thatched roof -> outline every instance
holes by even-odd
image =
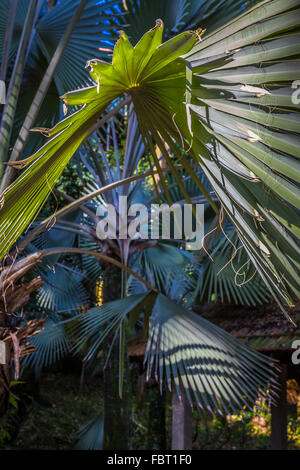
[[[282,351],[291,350],[294,339],[300,339],[300,301],[292,308],[288,308],[287,311],[290,316],[297,325],[296,327],[289,321],[277,305],[272,304],[256,307],[244,307],[233,305],[218,304],[216,303],[207,305],[201,308],[201,314],[210,321],[239,339],[246,343],[246,345],[261,351],[273,351],[278,350]]]
[[[210,321],[242,341],[248,346],[261,351],[287,351],[292,349],[292,344],[295,339],[300,339],[300,301],[292,308],[288,308],[287,311],[290,316],[297,325],[295,328],[275,303],[262,306],[252,307],[238,306],[234,304],[212,303],[199,307],[194,307],[193,311],[197,312]],[[134,360],[143,357],[146,349],[146,339],[139,337],[135,337],[130,340],[128,346],[128,354]]]

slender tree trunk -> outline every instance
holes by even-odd
[[[129,368],[129,363],[126,348],[125,355],[125,366],[123,392],[122,399],[119,395],[119,345],[117,340],[111,351],[110,357],[104,370],[104,450],[127,450],[130,448],[131,394],[131,388]],[[121,270],[114,266],[110,266],[106,269],[103,287],[103,301],[106,302],[116,300],[121,297]],[[107,342],[105,350],[107,355],[111,344],[111,338]]]
[[[148,388],[147,391],[148,417],[148,429],[147,450],[158,450],[162,451],[166,449],[166,394],[164,389],[162,395],[160,392],[159,387],[156,383],[156,385]]]
[[[182,392],[181,400],[179,400],[175,388],[172,393],[172,450],[190,450],[192,447],[192,409],[186,397],[184,392]]]
[[[286,386],[287,376],[287,368],[286,364],[281,364],[280,381],[280,387],[279,396],[276,404],[271,404],[271,450],[283,450],[287,449],[287,390]]]

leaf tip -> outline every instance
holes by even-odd
[[[46,137],[50,137],[50,130],[47,128],[37,127],[35,128],[31,128],[30,131],[33,132],[39,132]]]

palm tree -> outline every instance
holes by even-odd
[[[19,178],[6,189],[0,217],[1,232],[6,235],[1,247],[2,258],[38,212],[64,168],[79,145],[123,107],[132,102],[145,150],[151,154],[150,175],[155,165],[167,202],[172,202],[156,152],[158,147],[186,200],[192,202],[182,184],[175,162],[179,161],[218,216],[219,209],[192,166],[191,160],[200,167],[220,202],[222,209],[230,219],[248,256],[278,303],[290,302],[299,292],[299,249],[297,245],[299,234],[298,217],[294,208],[299,208],[297,155],[299,126],[299,115],[293,102],[291,85],[297,74],[297,45],[299,26],[299,1],[272,0],[264,2],[213,32],[213,24],[207,36],[201,31],[182,33],[162,44],[163,26],[161,20],[133,47],[124,32],[115,46],[112,64],[94,59],[88,62],[95,86],[67,93],[63,97],[66,106],[83,106],[51,129],[42,129],[43,134],[51,138],[37,153],[17,165],[29,165]],[[102,310],[118,319],[121,352],[125,346],[124,335],[126,318],[135,318],[136,308],[151,320],[147,353],[149,371],[157,370],[161,382],[164,372],[171,386],[172,378],[180,394],[181,380],[187,397],[192,392],[200,405],[217,409],[232,406],[232,396],[236,407],[241,406],[241,398],[229,392],[244,389],[238,373],[232,376],[232,370],[216,370],[210,354],[201,356],[204,350],[215,349],[207,338],[213,338],[228,359],[238,354],[236,345],[225,335],[161,293],[152,288],[152,292],[104,306]],[[93,197],[112,189],[109,184],[72,203],[55,214],[56,220]],[[242,369],[253,366],[252,360],[264,361],[260,356],[252,357],[247,366],[243,363],[245,351],[240,349],[239,358]],[[98,253],[93,255],[128,270],[127,264]],[[201,360],[208,365],[213,378],[211,382],[201,374]],[[30,238],[42,232],[50,220],[46,220],[33,230]],[[140,177],[136,175],[112,184],[116,187]],[[200,350],[196,358],[189,348],[190,343]],[[198,332],[197,340],[188,334],[192,329]],[[176,334],[182,334],[180,345],[176,344]],[[231,8],[233,2],[228,2],[228,13],[235,13]],[[125,367],[120,360],[121,378]],[[248,399],[256,395],[250,389]],[[110,111],[98,120],[105,110]],[[153,177],[154,188],[158,184]],[[130,303],[124,308],[125,301]]]
[[[118,6],[118,1],[108,2],[104,5],[97,5],[97,1],[89,0],[64,1],[52,9],[56,2],[45,4],[44,0],[12,0],[0,4],[0,36],[1,40],[0,55],[1,60],[0,79],[7,84],[6,102],[0,115],[1,120],[0,131],[1,191],[7,187],[12,177],[12,168],[3,166],[3,162],[16,160],[29,154],[40,146],[42,141],[38,135],[28,142],[28,129],[37,121],[42,125],[52,125],[62,116],[58,96],[68,89],[82,86],[86,81],[82,71],[87,50],[96,55],[100,46],[102,56],[107,56],[109,49],[108,43],[113,37],[111,25],[111,14]],[[1,270],[1,329],[0,340],[6,341],[9,336],[11,317],[14,313],[13,302],[9,302],[10,296],[13,300],[16,292],[18,300],[14,307],[20,309],[28,300],[28,293],[39,285],[30,281],[28,285],[17,285],[7,292],[7,286],[11,276],[11,267],[4,266]],[[3,395],[7,396],[7,384],[10,374],[8,363],[5,370],[1,367]],[[68,63],[72,60],[76,53],[76,62],[80,65],[75,73],[68,73]],[[20,266],[20,275],[13,274],[14,283],[25,274],[20,263],[15,264],[14,270]],[[28,263],[29,269],[36,263],[29,256]],[[88,38],[92,30],[97,36],[97,40]],[[5,415],[8,401],[2,400],[5,404],[1,418]],[[24,295],[22,302],[18,297],[22,291]],[[81,41],[85,36],[84,47]],[[23,335],[24,342],[27,335]]]
[[[173,165],[165,146],[166,143],[192,176],[193,170],[177,146],[184,146],[203,170],[235,226],[251,260],[274,296],[282,301],[298,294],[297,275],[297,261],[298,249],[293,237],[298,236],[297,218],[291,205],[298,207],[298,190],[293,181],[297,180],[297,146],[298,114],[292,99],[292,81],[296,78],[298,62],[292,60],[297,53],[296,31],[298,26],[297,1],[284,2],[276,0],[264,2],[200,41],[199,33],[182,33],[158,47],[161,42],[163,26],[161,21],[133,48],[124,32],[115,46],[112,64],[95,60],[89,61],[91,78],[98,84],[85,89],[67,93],[62,97],[66,105],[84,105],[82,109],[67,117],[52,129],[41,131],[46,135],[53,138],[23,164],[32,163],[5,193],[4,204],[1,214],[1,227],[7,235],[2,246],[2,257],[41,207],[58,177],[80,143],[104,121],[97,123],[99,115],[116,99],[125,93],[127,97],[119,106],[132,100],[143,138],[151,151],[153,162],[158,163],[152,140],[154,139],[172,170]],[[17,217],[8,230],[6,224],[13,209],[16,213],[24,209],[22,224]],[[256,23],[263,13],[263,18],[258,29]],[[279,269],[285,277],[278,278]],[[178,173],[173,169],[174,177],[178,179]],[[38,189],[39,197],[34,197]]]
[[[97,219],[96,212],[98,204],[104,200],[94,196],[104,187],[112,185],[115,177],[120,177],[120,167],[125,181],[131,180],[137,169],[145,158],[143,143],[138,131],[136,114],[131,110],[128,115],[127,134],[123,149],[119,147],[115,137],[117,123],[110,121],[105,132],[106,140],[113,142],[113,152],[105,152],[100,139],[95,135],[79,153],[81,161],[89,171],[90,177],[83,192],[90,201],[88,205],[81,205],[82,218],[75,212],[73,221],[62,219],[49,231],[32,241],[38,250],[42,245],[46,253],[55,250],[68,252],[74,245],[79,253],[83,250],[112,257],[128,265],[137,277],[129,276],[125,294],[130,296],[120,301],[123,282],[119,270],[104,264],[100,267],[98,263],[87,264],[86,256],[82,255],[81,262],[70,266],[63,264],[61,259],[53,259],[55,274],[51,270],[43,274],[44,284],[34,302],[43,309],[53,310],[50,316],[59,318],[58,311],[66,315],[67,323],[57,324],[48,323],[44,333],[33,340],[37,353],[26,359],[26,364],[39,369],[44,365],[50,365],[68,351],[75,349],[83,358],[83,364],[90,363],[94,366],[101,351],[108,349],[104,376],[105,392],[105,408],[104,431],[105,447],[113,449],[128,445],[129,404],[124,400],[130,397],[130,382],[128,373],[125,342],[121,343],[123,361],[119,357],[118,334],[128,314],[128,308],[135,310],[130,328],[126,327],[126,335],[147,338],[148,316],[143,319],[144,330],[132,323],[140,323],[139,316],[145,314],[149,286],[153,286],[169,298],[185,307],[190,307],[198,291],[204,296],[204,290],[201,285],[210,278],[204,262],[200,268],[195,269],[199,261],[199,253],[193,256],[178,247],[152,240],[145,239],[116,241],[112,240],[98,240],[96,233]],[[140,179],[126,186],[113,189],[103,197],[118,209],[118,196],[128,193],[128,203],[143,201],[148,207],[153,202],[159,202],[146,189],[144,180]],[[250,271],[247,276],[253,278],[247,286],[238,289],[234,283],[234,270],[224,271],[222,278],[210,274],[218,283],[226,282],[226,291],[247,303],[253,291],[264,293],[260,284]],[[93,308],[79,318],[78,306],[88,305],[84,277],[94,286],[101,273],[103,278],[103,307]],[[203,196],[199,194],[197,185],[179,169],[185,192],[196,202],[203,202]],[[180,358],[176,354],[170,357],[171,370],[179,368],[186,392],[192,401],[189,391],[189,364],[185,363],[186,374],[180,365]],[[176,181],[172,181],[172,173],[167,172],[166,179],[172,203],[185,201]],[[221,260],[216,262],[220,270],[224,265],[224,244],[229,261],[232,256],[232,247],[221,231],[219,245],[223,240]],[[150,354],[148,365],[148,376],[153,377],[152,366],[154,359]],[[123,397],[119,398],[118,376],[125,377],[125,383],[120,381]],[[209,204],[206,204],[208,225],[213,220]],[[113,155],[118,166],[109,165],[108,154]],[[209,399],[203,403],[198,396],[199,406],[210,408]],[[176,305],[168,304],[169,313],[173,318]],[[32,238],[30,234],[21,241],[24,248]],[[182,344],[193,342],[192,338],[182,336]],[[104,312],[108,301],[111,311],[110,316]],[[159,310],[159,318],[164,324],[165,318],[163,312]],[[168,343],[172,343],[173,333],[168,333]],[[152,351],[153,356],[160,348],[159,343]],[[75,320],[69,319],[69,314],[75,312]],[[73,246],[75,233],[79,238]],[[136,292],[140,294],[136,305]],[[56,248],[64,243],[64,249]],[[216,381],[220,380],[216,369]],[[210,394],[208,384],[205,392]],[[80,275],[80,266],[85,269]],[[176,244],[181,245],[181,241],[177,239]],[[159,195],[164,199],[163,190]],[[210,299],[210,291],[205,296]],[[66,200],[71,198],[64,193]],[[186,357],[187,362],[192,349]],[[198,397],[196,388],[193,393]],[[152,300],[149,296],[150,309]],[[106,334],[101,334],[103,328]],[[121,420],[122,413],[125,419]]]

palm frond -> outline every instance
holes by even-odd
[[[205,259],[201,276],[199,291],[199,303],[210,302],[214,296],[215,300],[220,299],[227,302],[233,302],[237,304],[248,305],[255,305],[264,303],[269,299],[270,295],[266,287],[256,271],[242,245],[238,243],[238,239],[235,230],[231,230],[226,236],[222,236],[217,243],[211,254],[210,258]]]
[[[115,27],[114,14],[118,13],[117,7],[120,2],[119,0],[112,0],[101,2],[94,0],[89,0],[66,48],[64,54],[56,71],[54,78],[59,94],[62,94],[69,90],[82,86],[88,82],[84,69],[86,61],[86,57],[93,57],[97,56],[106,57],[111,55],[115,38],[116,38]],[[36,40],[44,55],[49,61],[55,51],[56,47],[66,28],[75,10],[80,2],[80,0],[64,0],[43,15],[37,25],[37,35]],[[74,59],[77,63],[74,69]]]
[[[104,420],[104,415],[105,414],[101,413],[87,423],[82,426],[77,433],[78,440],[76,443],[75,448],[81,450],[102,450],[103,442]]]
[[[151,318],[148,342],[145,356],[148,377],[154,374],[162,387],[165,379],[170,390],[176,387],[177,392],[180,397],[183,389],[191,404],[195,400],[198,406],[203,409],[224,414],[234,414],[245,407],[251,409],[258,397],[258,393],[264,394],[270,383],[274,385],[275,372],[268,357],[247,348],[230,335],[198,315],[180,306],[163,295],[158,294]]]
[[[230,335],[198,315],[179,305],[162,294],[145,293],[130,296],[92,309],[85,315],[79,316],[64,324],[77,347],[88,351],[86,359],[93,357],[98,353],[102,342],[108,334],[114,334],[113,344],[126,317],[130,326],[134,326],[144,312],[144,321],[148,321],[150,314],[150,323],[148,341],[145,357],[148,376],[155,375],[161,387],[165,379],[170,389],[176,387],[177,393],[181,393],[182,387],[191,402],[195,399],[198,407],[214,412],[232,414],[246,407],[250,410],[260,394],[264,394],[269,387],[275,388],[275,372],[271,359],[246,347]]]
[[[242,13],[254,3],[254,1],[232,0],[221,1],[209,0],[126,0],[125,5],[125,15],[119,20],[120,24],[125,30],[134,45],[144,33],[151,28],[157,18],[161,18],[164,22],[165,26],[164,37],[166,39],[184,31],[190,29],[200,26],[211,31],[235,17],[238,13]]]
[[[145,301],[148,293],[146,292],[103,304],[103,305],[90,309],[87,313],[77,316],[73,319],[67,321],[65,324],[71,337],[73,338],[74,350],[78,351],[84,348],[87,352],[85,358],[86,360],[90,359],[99,353],[101,347],[104,340],[113,333],[112,345],[115,342],[123,321],[131,314],[136,311],[141,312],[146,305]]]
[[[4,205],[0,214],[0,228],[5,237],[2,247],[2,256],[32,218],[50,192],[44,184],[39,201],[33,202],[33,198],[41,184],[49,178],[52,185],[63,167],[87,134],[88,129],[111,100],[126,91],[131,97],[145,146],[149,148],[168,202],[172,202],[157,157],[154,143],[158,146],[181,190],[185,190],[169,153],[178,159],[218,214],[218,209],[179,147],[183,146],[198,163],[235,227],[251,261],[278,302],[292,302],[291,298],[299,295],[299,248],[295,239],[299,236],[299,218],[292,206],[299,207],[298,187],[291,179],[291,169],[286,177],[284,168],[297,165],[298,139],[298,113],[293,106],[288,108],[278,105],[275,112],[273,103],[278,93],[260,107],[238,100],[241,93],[247,98],[259,100],[272,94],[274,88],[290,88],[299,64],[293,58],[297,57],[294,34],[299,26],[299,10],[297,0],[274,0],[265,2],[198,42],[199,33],[183,33],[161,45],[162,25],[161,21],[133,47],[124,33],[115,46],[112,64],[90,60],[91,74],[97,86],[69,93],[64,97],[66,104],[85,106],[48,132],[53,138],[34,157],[35,161],[4,195]],[[28,187],[33,175],[39,175],[34,184]],[[17,226],[21,210],[23,223]],[[280,92],[280,103],[284,102],[284,93]],[[281,41],[291,41],[288,48]],[[192,86],[186,90],[186,81]]]
[[[97,259],[93,257],[84,254],[80,256],[81,268],[87,279],[89,283],[94,285],[94,283],[98,281],[102,273],[101,267]],[[95,251],[99,251],[99,247],[94,242],[89,240],[84,237],[79,237],[78,246],[85,250]]]
[[[36,298],[36,302],[39,307],[51,310],[57,313],[68,313],[68,314],[81,312],[83,307],[88,307],[90,303],[88,294],[82,283],[83,278],[83,274],[74,270],[70,270],[66,267],[62,265],[54,265],[52,269],[48,269],[47,273],[42,276],[44,282],[41,288],[37,291]]]
[[[45,324],[44,330],[40,334],[30,338],[30,342],[36,349],[35,353],[25,356],[22,362],[22,368],[34,368],[37,373],[40,373],[43,367],[51,366],[65,355],[70,349],[71,344],[67,337],[62,323],[55,323],[49,320]]]
[[[90,132],[93,125],[104,110],[115,98],[130,90],[134,104],[139,104],[139,113],[141,117],[145,112],[140,108],[145,99],[151,102],[158,103],[156,95],[164,94],[159,81],[163,80],[168,92],[172,91],[174,107],[178,101],[173,94],[178,92],[178,81],[184,88],[185,82],[185,71],[183,63],[175,61],[180,55],[190,50],[197,40],[197,35],[191,32],[183,33],[158,47],[161,42],[163,26],[161,22],[157,22],[156,27],[149,31],[134,48],[123,33],[115,46],[112,64],[107,63],[96,60],[89,61],[91,78],[99,85],[68,93],[63,97],[66,104],[71,105],[82,105],[81,109],[65,119],[51,129],[42,129],[43,134],[53,138],[24,163],[32,163],[13,184],[5,190],[3,205],[0,214],[0,231],[4,239],[1,245],[0,257],[4,255],[36,214],[45,201],[59,176],[75,151]],[[173,122],[168,127],[178,133]],[[169,112],[163,107],[165,116],[169,116]],[[141,87],[136,87],[136,83],[141,83]],[[171,71],[167,70],[172,62]]]
[[[298,58],[299,2],[275,0],[264,2],[205,38],[185,57],[188,65],[187,76],[191,83],[191,88],[187,98],[187,108],[193,140],[193,151],[217,196],[231,219],[250,258],[275,298],[291,302],[293,297],[299,297],[299,248],[296,241],[300,234],[300,220],[296,210],[300,207],[299,187],[299,131],[300,115],[291,97],[293,81],[298,73],[299,63]]]
[[[141,276],[166,295],[172,295],[172,298],[176,298],[175,291],[179,297],[184,293],[196,289],[197,283],[197,270],[193,269],[193,274],[190,269],[193,259],[191,254],[171,245],[161,242],[155,246],[142,251],[135,256],[132,262],[132,266]],[[138,288],[140,292],[145,292],[145,287],[136,279],[129,277],[128,282],[128,290],[136,293]]]
[[[110,0],[102,3],[96,0],[89,0],[69,42],[59,66],[56,71],[54,80],[59,94],[63,94],[68,90],[77,88],[87,83],[89,79],[83,71],[87,57],[99,56],[108,57],[111,53],[116,35],[115,31],[116,21],[113,15],[120,14],[119,6],[120,0]],[[45,59],[49,62],[80,1],[81,0],[63,0],[48,11],[43,7],[37,22],[31,50],[32,55],[38,57],[42,53]],[[9,55],[11,62],[16,55],[23,24],[31,0],[18,0],[13,36]],[[0,6],[0,44],[3,45],[9,9],[9,2],[2,2]],[[74,60],[78,66],[74,69]],[[0,48],[0,61],[2,52]]]

